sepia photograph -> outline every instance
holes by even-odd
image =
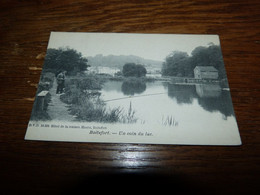
[[[25,139],[57,141],[115,142],[128,143],[177,144],[222,145],[240,145],[241,143],[237,125],[221,50],[219,38],[217,35],[188,35],[154,34],[100,33],[76,33],[52,32],[50,38],[45,60],[36,95],[34,104]]]

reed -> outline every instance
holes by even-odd
[[[163,115],[162,118],[162,125],[167,126],[178,126],[178,123],[173,116],[169,116],[169,114],[165,119]]]

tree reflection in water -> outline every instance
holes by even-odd
[[[176,99],[178,104],[192,104],[194,98],[197,98],[197,96],[195,88],[193,85],[188,85],[172,84],[168,83],[168,96],[172,98]]]
[[[234,111],[231,103],[231,97],[229,91],[223,91],[220,86],[221,85],[215,84],[211,84],[189,85],[169,84],[171,83],[168,84],[168,96],[174,99],[176,99],[178,104],[192,104],[195,98],[196,99],[197,99],[200,106],[207,111],[212,112],[218,111],[222,113],[225,117],[225,118],[232,115],[234,116]]]
[[[131,95],[140,94],[146,90],[146,86],[145,81],[141,80],[143,79],[134,78],[130,78],[128,79],[122,83],[121,89],[124,95]]]

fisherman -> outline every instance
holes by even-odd
[[[64,92],[65,82],[65,77],[66,71],[61,71],[57,76],[56,78],[57,82],[57,87],[56,94],[60,94]]]

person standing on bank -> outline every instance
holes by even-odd
[[[59,73],[56,78],[57,80],[57,87],[56,94],[60,94],[64,92],[65,82],[65,77],[66,71],[63,71]]]

